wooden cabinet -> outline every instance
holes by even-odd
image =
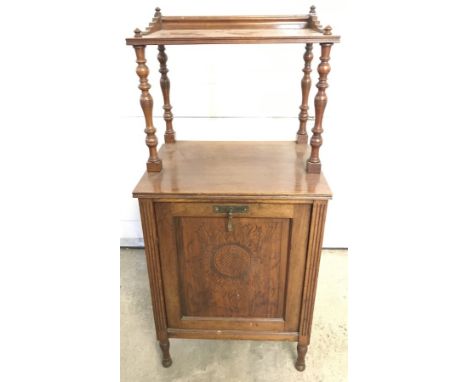
[[[304,169],[304,162],[310,151],[309,146],[288,142],[179,142],[163,145],[160,154],[166,169],[160,172],[146,172],[135,189],[134,196],[139,198],[157,333],[164,352],[163,365],[170,365],[168,338],[199,338],[281,340],[298,341],[301,348],[296,366],[300,371],[304,366],[304,357],[310,337],[310,330],[327,203],[331,194],[323,175],[307,173]],[[275,152],[279,163],[270,161],[270,152]],[[215,161],[221,152],[225,153],[223,161]]]
[[[305,369],[305,356],[309,341],[327,204],[332,195],[321,171],[321,163],[318,155],[321,144],[322,122],[326,100],[327,75],[330,69],[328,62],[331,45],[340,38],[331,34],[331,28],[321,28],[313,9],[305,16],[214,17],[202,18],[163,17],[158,8],[153,21],[145,32],[138,31],[126,42],[134,46],[137,56],[137,73],[140,79],[141,102],[146,122],[147,145],[150,153],[146,171],[134,191],[134,196],[139,199],[157,337],[163,353],[163,365],[167,367],[173,364],[169,352],[169,338],[251,339],[298,341],[297,370]],[[295,142],[200,142],[176,141],[172,121],[166,51],[164,44],[213,43],[258,43],[263,42],[306,42],[304,74],[301,83],[303,99],[300,106],[299,125]],[[165,143],[158,152],[152,117],[153,100],[149,92],[148,71],[144,52],[146,45],[158,45],[166,128]],[[312,44],[320,43],[322,51],[315,103],[316,116],[310,146],[307,142],[308,98],[311,80]]]

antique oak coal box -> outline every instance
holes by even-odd
[[[327,100],[326,91],[331,46],[339,40],[329,26],[322,28],[312,6],[308,15],[290,16],[239,16],[165,17],[158,8],[146,31],[135,30],[135,35],[125,41],[135,49],[141,94],[140,100],[146,123],[146,143],[150,151],[146,171],[134,191],[140,207],[157,338],[162,350],[162,364],[167,367],[172,363],[169,351],[169,338],[281,340],[298,342],[296,368],[300,371],[305,370],[305,356],[309,343],[327,204],[332,195],[321,171],[319,152],[322,142],[322,121]],[[305,43],[299,126],[294,142],[222,142],[176,141],[169,95],[170,86],[165,46],[176,44],[248,44],[276,43]],[[161,88],[164,102],[165,144],[157,151],[157,140],[152,120],[153,101],[151,95],[144,49],[149,45],[157,45]],[[314,102],[315,117],[309,146],[307,142],[308,100],[311,87],[312,44],[320,45],[317,91]]]

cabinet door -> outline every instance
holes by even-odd
[[[304,271],[306,247],[311,207],[307,205],[272,204],[243,204],[249,211],[233,214],[230,224],[228,214],[215,212],[215,207],[242,206],[238,204],[186,203],[156,203],[156,213],[168,328],[189,329],[283,331],[294,332],[298,330]]]

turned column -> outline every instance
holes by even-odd
[[[164,104],[163,106],[164,112],[163,116],[166,123],[166,131],[164,137],[166,143],[175,143],[175,132],[172,125],[173,115],[171,111],[172,107],[170,103],[170,99],[169,95],[170,91],[170,81],[167,75],[168,71],[167,65],[167,56],[165,52],[165,45],[158,45],[158,59],[160,66],[159,72],[161,73],[160,83],[163,96]]]
[[[312,70],[311,67],[311,62],[313,58],[312,48],[313,44],[311,43],[307,43],[305,48],[305,52],[303,56],[305,64],[303,70],[304,74],[301,82],[302,96],[302,102],[300,108],[299,118],[300,124],[299,129],[296,136],[296,143],[306,143],[308,138],[306,127],[309,116],[308,111],[309,108],[308,103],[309,95],[311,87],[311,79],[310,74]]]
[[[159,172],[162,168],[162,162],[158,156],[157,149],[157,145],[158,143],[156,135],[156,130],[153,124],[152,116],[153,104],[153,100],[149,90],[151,86],[148,81],[149,70],[146,64],[145,51],[146,46],[142,45],[142,46],[135,45],[134,47],[136,54],[138,66],[137,67],[136,72],[140,80],[139,88],[141,91],[140,103],[144,114],[146,125],[145,131],[146,135],[146,141],[149,151],[149,157],[147,161],[147,171],[152,172]],[[137,29],[135,32],[135,37],[141,36],[141,32]]]
[[[333,43],[320,43],[321,49],[320,63],[318,66],[319,80],[317,85],[318,91],[314,99],[315,113],[315,122],[312,131],[313,134],[310,141],[311,147],[311,155],[307,162],[307,172],[312,173],[321,173],[321,164],[319,156],[319,151],[322,144],[322,136],[323,130],[322,125],[324,112],[327,102],[326,90],[328,86],[327,77],[330,71],[330,65],[328,62],[330,58],[330,51]],[[326,26],[325,31],[331,33],[331,28]]]

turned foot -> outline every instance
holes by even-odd
[[[305,357],[308,347],[307,345],[302,345],[298,344],[297,346],[297,350],[298,356],[296,361],[295,366],[298,371],[304,371],[305,369]]]
[[[168,366],[169,368],[172,364],[172,361],[169,350],[170,345],[168,340],[167,342],[160,342],[160,347],[162,351],[163,355],[162,360],[162,365],[167,368]]]

